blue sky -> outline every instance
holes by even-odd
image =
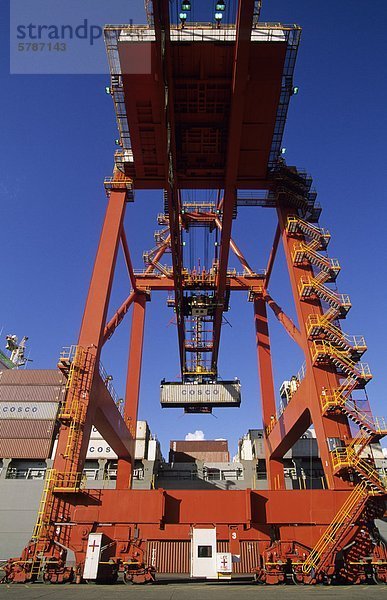
[[[102,182],[111,172],[117,134],[112,100],[103,91],[109,80],[106,75],[9,75],[9,19],[7,3],[1,2],[1,70],[0,123],[2,138],[0,153],[1,246],[3,291],[1,295],[0,327],[5,334],[28,335],[33,368],[54,368],[61,347],[76,341],[106,202]],[[306,0],[266,0],[260,20],[299,24],[304,26],[294,80],[301,90],[291,101],[284,141],[287,162],[307,169],[312,174],[323,209],[320,223],[333,234],[328,253],[340,260],[343,269],[338,279],[338,290],[350,294],[353,306],[342,328],[348,333],[365,334],[369,349],[364,358],[371,366],[375,379],[366,387],[376,416],[384,413],[387,322],[386,246],[385,241],[386,104],[385,27],[387,8],[382,0],[366,3],[355,0],[312,2]],[[242,408],[217,410],[213,416],[188,415],[159,408],[159,381],[164,377],[172,380],[178,376],[177,336],[164,294],[155,294],[147,308],[146,336],[139,417],[148,419],[166,454],[170,439],[182,439],[189,431],[203,430],[207,438],[228,438],[234,454],[238,438],[250,428],[261,425],[252,311],[244,296],[233,297],[222,337],[220,372],[224,379],[240,377],[243,387]],[[276,223],[273,211],[258,209],[240,209],[233,236],[255,268],[264,269]],[[143,250],[152,248],[157,213],[163,209],[160,192],[137,193],[135,205],[129,205],[126,224],[135,265],[140,269]],[[300,367],[303,358],[275,320],[270,320],[277,387]],[[125,386],[123,375],[131,320],[127,318],[106,348],[102,361],[113,375],[115,387],[121,395]],[[271,286],[271,293],[290,315],[294,314],[281,252]],[[111,303],[118,305],[128,292],[124,268],[120,261]],[[128,18],[138,18],[128,1]]]

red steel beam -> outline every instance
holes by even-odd
[[[175,293],[175,302],[181,372],[182,376],[186,369],[185,340],[185,333],[183,309],[183,293],[182,272],[183,268],[181,231],[180,224],[180,195],[176,178],[176,148],[174,108],[174,91],[173,72],[171,54],[170,25],[169,4],[168,0],[153,0],[153,12],[156,44],[158,59],[156,74],[160,83],[160,105],[163,109],[162,124],[161,128],[164,142],[167,171],[166,189],[168,204],[169,225],[171,238],[171,248]]]
[[[103,344],[105,344],[107,340],[111,337],[118,326],[122,321],[124,317],[127,313],[135,298],[136,292],[132,291],[128,297],[119,308],[114,315],[110,320],[105,327],[104,331]]]
[[[287,316],[282,309],[272,298],[267,292],[264,292],[263,297],[266,303],[267,303],[274,313],[279,322],[282,324],[286,331],[293,340],[300,346],[303,351],[304,348],[303,339],[299,330],[290,317]]]
[[[117,310],[106,326],[104,332],[103,345],[111,337],[127,313],[135,298],[135,291],[132,291],[127,298]],[[157,262],[162,257],[169,245],[170,236],[168,236],[165,242],[156,254],[152,262]],[[145,272],[145,275],[153,273],[155,266],[153,264],[148,266]],[[133,271],[135,286],[134,285],[136,291],[138,287],[138,281],[136,276]]]
[[[139,290],[148,291],[174,291],[174,281],[171,275],[169,278],[163,275],[158,276],[153,274],[137,274],[136,277]],[[227,276],[228,285],[231,291],[244,291],[246,292],[253,291],[257,294],[262,294],[264,281],[261,277],[249,277],[236,275],[234,276]],[[206,290],[213,290],[214,286],[213,282],[209,281],[198,284],[194,289],[197,290],[201,289]],[[183,289],[191,289],[191,287],[184,282]]]
[[[132,263],[128,244],[124,228],[122,228],[121,235],[121,243],[128,272],[133,289],[136,290],[136,279],[135,277]]]
[[[241,264],[247,272],[248,274],[253,275],[254,273],[242,252],[233,240],[230,237],[230,246],[234,253],[237,257]],[[219,219],[220,218],[215,218],[215,223],[218,228],[221,233],[222,231],[222,225]]]
[[[89,367],[91,382],[91,389],[82,399],[86,412],[85,420],[79,440],[77,453],[73,460],[72,471],[82,472],[87,451],[91,429],[95,421],[98,404],[98,390],[100,378],[98,368],[104,337],[106,319],[117,258],[120,238],[126,205],[126,192],[113,190],[110,195],[95,261],[79,335],[78,345],[86,349],[93,358],[93,365]],[[59,436],[58,446],[54,463],[54,468],[59,472],[65,472],[68,468],[68,462],[66,456],[66,449],[69,433],[69,426],[62,425]]]
[[[134,466],[135,454],[135,445],[137,421],[140,387],[144,332],[146,301],[146,294],[137,293],[134,300],[134,307],[133,311],[127,374],[124,413],[124,420],[130,430],[133,440],[129,459],[118,460],[117,483],[117,489],[127,489],[130,485]]]
[[[281,233],[280,226],[278,223],[275,234],[272,248],[270,254],[266,270],[265,288],[267,288],[269,284],[277,252],[280,239],[281,239]]]
[[[308,406],[308,391],[310,384],[309,378],[305,378],[301,383],[275,424],[271,425],[272,429],[266,437],[266,446],[269,456],[275,457],[279,459],[283,457],[285,453],[289,451],[302,435],[310,426],[312,422],[311,415]]]
[[[131,456],[133,444],[133,437],[131,433],[128,429],[123,418],[120,413],[107,388],[105,383],[99,374],[96,377],[94,392],[98,400],[98,406],[93,423],[103,438],[117,455],[122,458]]]
[[[151,273],[153,273],[155,268],[155,263],[159,263],[158,262],[164,254],[169,246],[170,246],[170,236],[169,234],[165,240],[165,243],[161,246],[151,261],[152,264],[148,266],[145,272],[146,274]]]
[[[270,343],[266,306],[265,301],[261,298],[255,298],[254,303],[254,315],[259,376],[263,422],[264,430],[276,416],[276,408],[274,384]],[[265,452],[265,458],[268,482],[271,489],[285,489],[283,464],[272,457],[268,447],[266,435],[264,436]]]
[[[244,92],[248,79],[249,59],[255,0],[239,0],[237,18],[231,104],[229,122],[224,193],[221,242],[220,246],[219,267],[216,293],[218,305],[214,318],[214,346],[212,354],[212,369],[217,372],[217,364],[219,349],[224,302],[227,283],[227,271],[234,206],[236,202],[236,186],[239,163],[244,107]]]

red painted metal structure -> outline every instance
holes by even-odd
[[[310,177],[280,159],[281,138],[293,85],[292,76],[301,28],[257,23],[255,0],[239,0],[236,25],[171,25],[168,0],[154,0],[149,27],[106,27],[106,42],[111,68],[111,93],[115,101],[122,148],[117,153],[113,177],[106,181],[108,203],[75,355],[62,356],[59,367],[67,375],[67,395],[60,412],[61,430],[53,469],[49,472],[32,541],[18,560],[11,559],[6,568],[7,581],[49,580],[53,582],[82,577],[89,533],[103,533],[105,541],[98,578],[114,582],[120,569],[128,582],[153,581],[154,571],[150,551],[155,545],[189,543],[193,527],[216,525],[218,542],[238,555],[245,542],[255,543],[259,555],[252,569],[258,582],[272,584],[292,578],[295,583],[331,582],[333,578],[355,584],[370,579],[386,583],[386,554],[369,525],[373,518],[384,513],[385,484],[372,462],[362,457],[365,446],[387,433],[383,423],[361,412],[353,394],[371,378],[368,366],[358,361],[366,348],[363,338],[344,335],[339,324],[351,307],[349,298],[329,287],[341,268],[325,254],[330,235],[317,224],[320,213]],[[131,490],[146,304],[151,294],[160,290],[174,293],[182,381],[216,380],[222,319],[230,292],[246,291],[253,307],[269,487],[268,491]],[[165,189],[165,213],[159,220],[166,227],[159,234],[156,248],[147,255],[147,268],[141,272],[134,271],[122,221],[135,189]],[[276,209],[278,225],[266,272],[255,273],[230,235],[238,206],[253,205]],[[288,406],[278,415],[275,400],[267,305],[305,354],[305,377],[298,378]],[[312,423],[315,429],[324,473],[324,489],[285,490],[282,458]],[[98,369],[101,349],[133,306],[124,413],[120,414]],[[117,490],[85,490],[82,486],[82,473],[92,424],[96,426],[118,457]],[[209,269],[189,270],[184,263],[182,235],[196,225],[220,232],[220,252]],[[298,320],[296,326],[267,291],[279,242],[283,243]],[[120,242],[124,253],[132,292],[108,321],[109,300]],[[213,309],[205,318],[196,318],[191,339],[184,302],[193,295],[209,298]],[[184,200],[186,190],[218,190],[218,203],[191,204]],[[230,247],[242,264],[243,273],[228,270]],[[172,269],[160,265],[160,259],[167,250],[172,255]],[[76,568],[65,566],[70,550],[75,554]],[[349,422],[357,425],[358,432],[354,437]]]

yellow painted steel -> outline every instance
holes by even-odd
[[[55,469],[47,469],[43,490],[39,505],[36,524],[35,525],[32,536],[32,540],[39,541],[49,523],[49,519],[54,498],[52,494],[53,484],[55,477]]]
[[[334,325],[326,315],[310,314],[307,320],[306,325],[308,337],[318,336],[322,329],[324,332],[329,334],[337,339],[339,343],[341,342],[346,345],[359,352],[365,352],[367,348],[364,337],[357,335],[347,335],[338,327]]]
[[[307,574],[310,574],[313,568],[317,568],[324,554],[330,551],[338,541],[338,536],[343,529],[352,518],[353,513],[362,501],[366,501],[368,494],[367,484],[364,482],[358,483],[332,521],[318,541],[312,551],[303,564],[302,571]]]
[[[314,240],[307,244],[300,242],[293,246],[292,255],[292,260],[294,265],[297,265],[301,263],[306,259],[310,261],[313,264],[320,267],[323,271],[328,271],[330,275],[335,274],[336,277],[341,269],[338,259],[331,259],[318,252],[320,245],[319,240]]]
[[[311,347],[311,354],[313,362],[316,363],[321,359],[327,357],[331,358],[333,362],[338,361],[345,372],[350,374],[353,378],[367,380],[373,379],[368,364],[364,363],[360,363],[352,359],[351,356],[347,350],[341,350],[333,345],[333,344],[324,340],[313,340]]]
[[[335,449],[332,453],[332,464],[335,471],[338,471],[342,469],[352,468],[356,470],[362,477],[367,479],[368,484],[378,488],[379,493],[382,494],[386,492],[386,484],[387,482],[385,477],[379,475],[372,463],[362,459],[358,452],[351,445],[346,447]],[[377,492],[374,488],[374,493]]]
[[[329,242],[331,235],[328,231],[315,225],[301,219],[296,216],[289,216],[287,220],[286,228],[286,232],[290,235],[297,233],[302,233],[307,236],[313,239],[318,239],[323,241],[325,247]]]

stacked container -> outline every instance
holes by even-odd
[[[0,373],[0,458],[27,459],[46,459],[50,457],[56,432],[58,410],[60,401],[65,397],[64,376],[58,370],[13,370],[5,370]]]

